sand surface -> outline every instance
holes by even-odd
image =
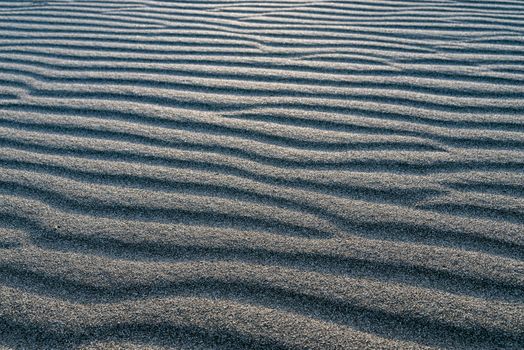
[[[182,1],[130,0],[66,0],[58,1],[0,1],[0,349],[524,349],[524,0],[348,1],[250,0]]]

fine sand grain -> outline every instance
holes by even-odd
[[[244,0],[121,0],[0,1],[0,349],[524,349],[524,0],[360,0],[356,1]]]

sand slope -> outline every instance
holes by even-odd
[[[65,0],[61,1],[0,1],[0,349],[421,349],[425,348],[508,349],[524,346],[524,1],[371,1],[248,1]]]

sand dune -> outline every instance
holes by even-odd
[[[142,0],[110,1],[71,0],[32,1],[0,1],[0,349],[16,349],[520,349],[524,347],[524,2],[515,0],[342,1],[256,0],[178,1]]]

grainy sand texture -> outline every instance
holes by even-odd
[[[334,0],[330,1],[286,0],[98,0],[0,1],[0,349],[524,349],[524,0]]]

